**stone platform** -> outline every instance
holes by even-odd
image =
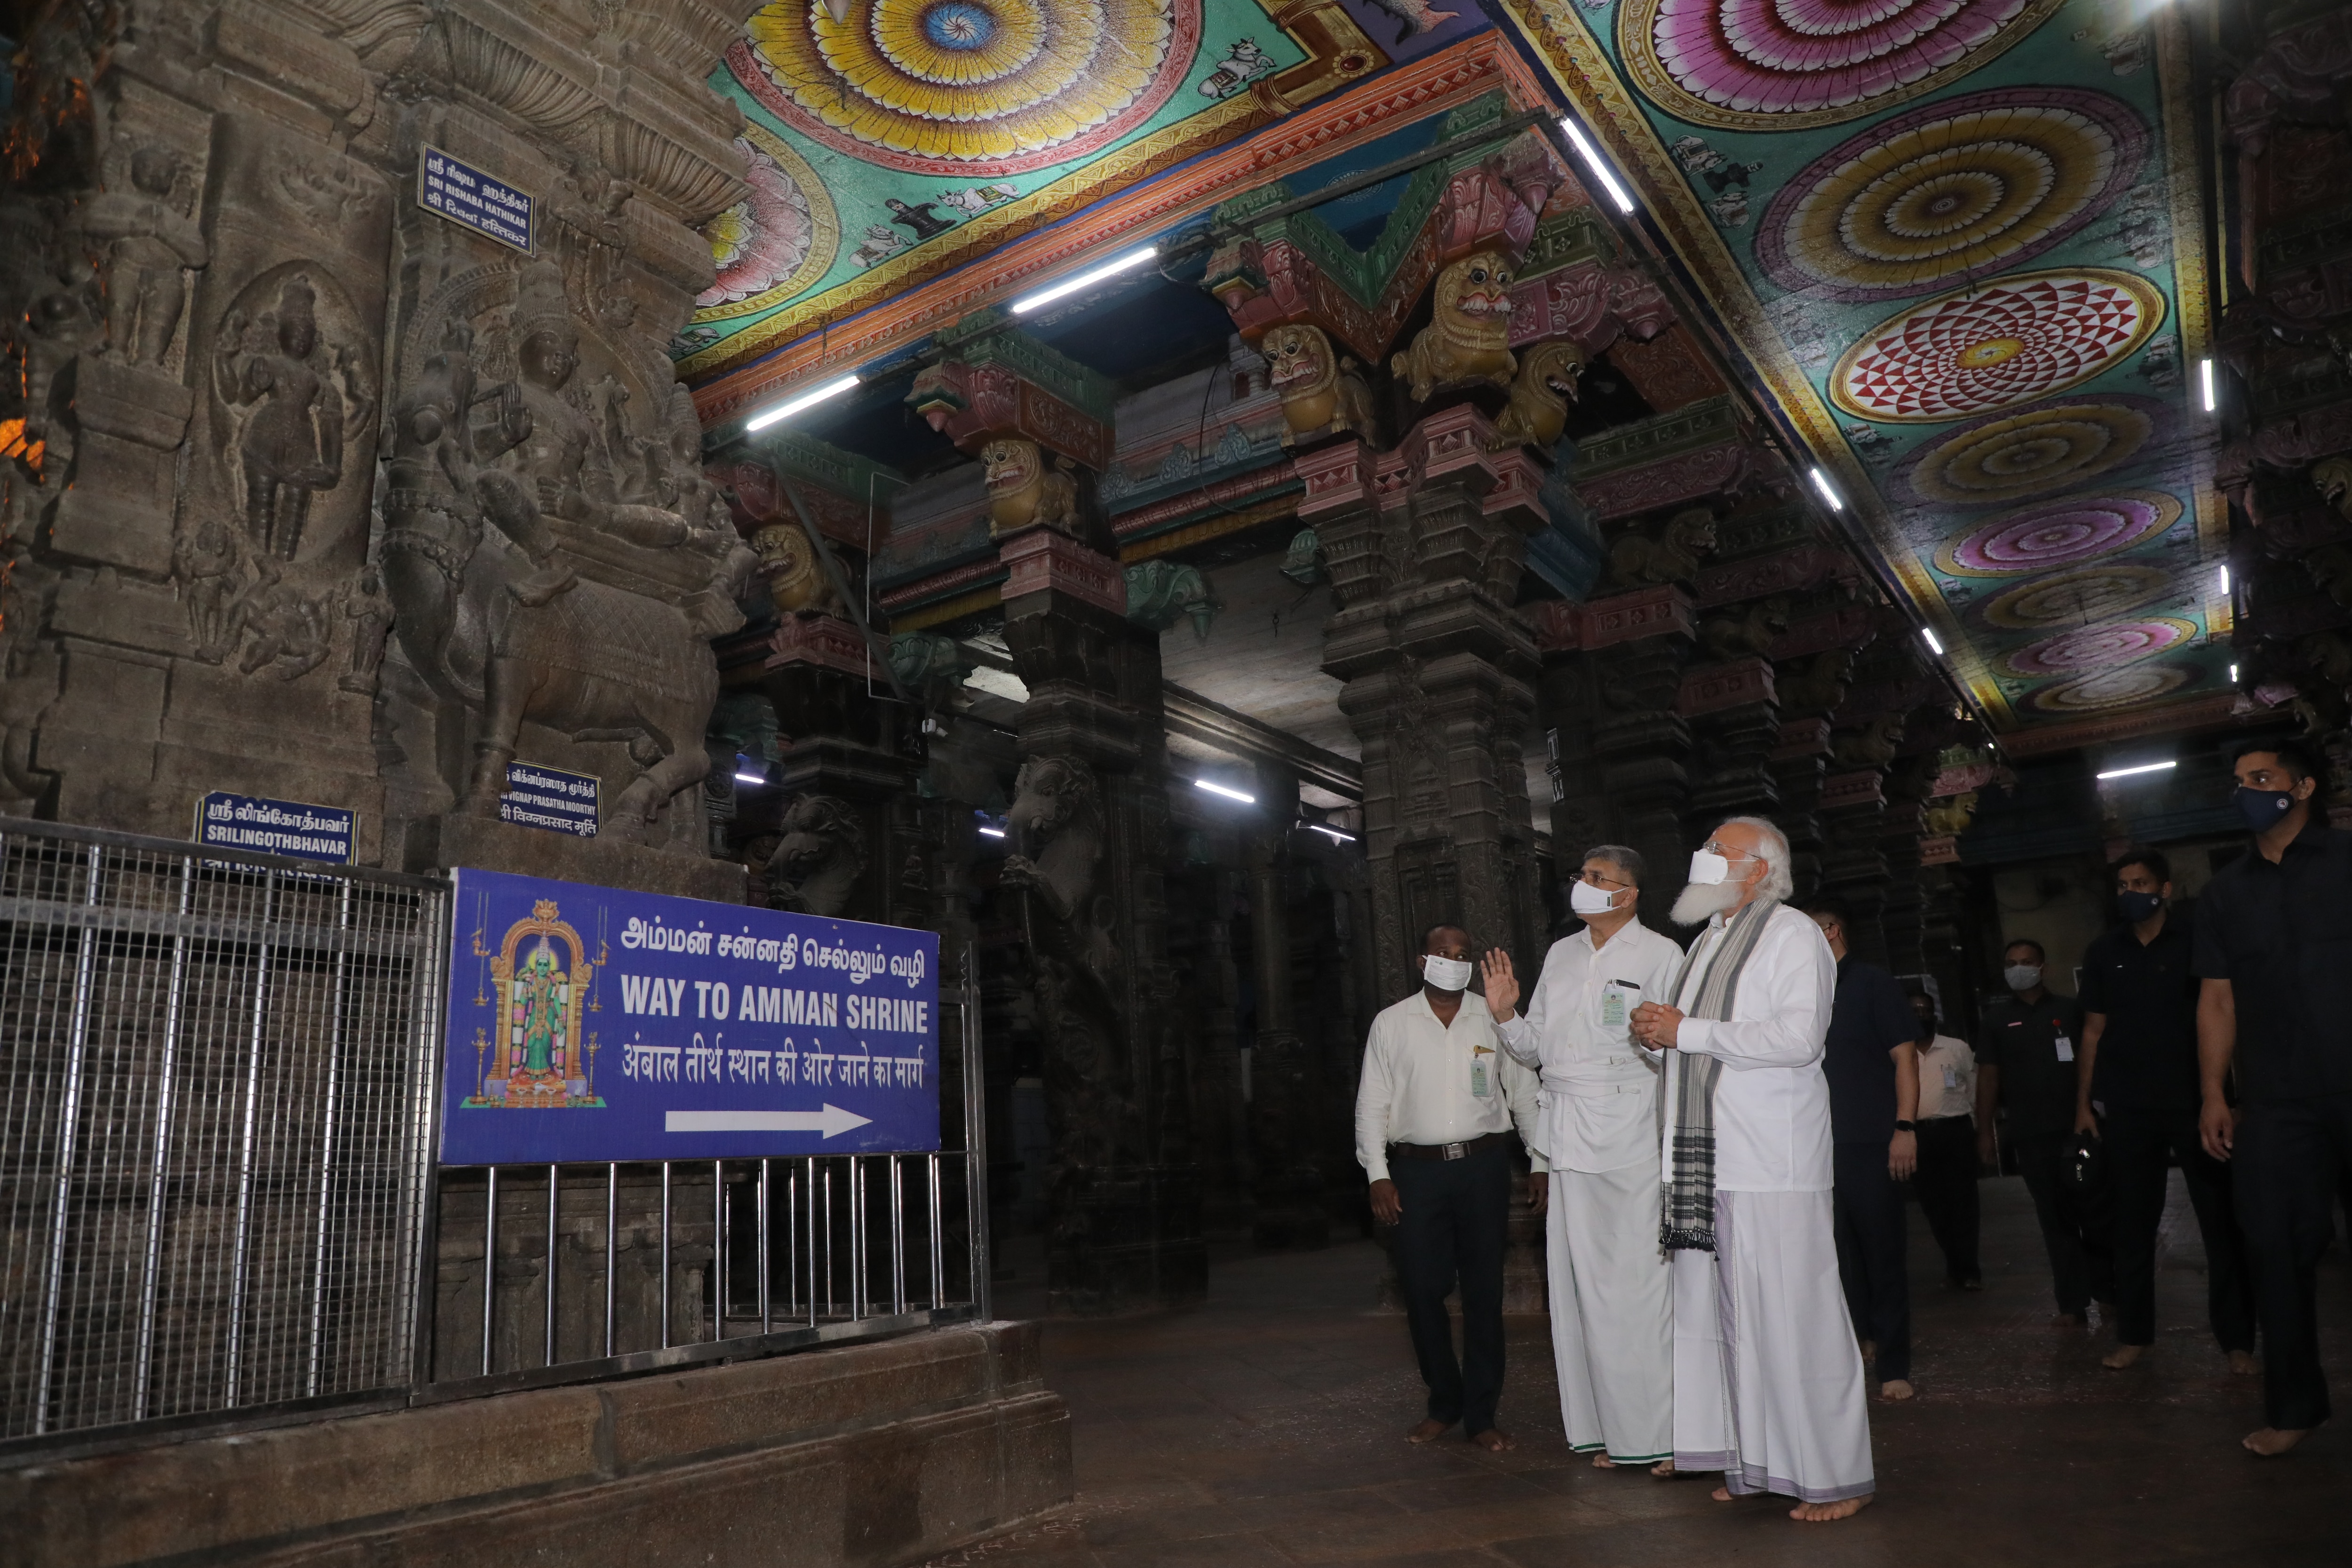
[[[483,1397],[0,1470],[0,1563],[30,1568],[205,1561],[292,1567],[560,1563],[569,1565],[762,1564],[762,1568],[873,1568],[920,1560],[1036,1515],[1071,1497],[1072,1464],[1066,1406],[1042,1384],[1036,1324],[997,1322],[703,1370]]]

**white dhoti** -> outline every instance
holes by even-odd
[[[1862,1363],[1840,1284],[1830,1192],[1720,1192],[1715,1195],[1717,1252],[1675,1254],[1675,1457],[1678,1470],[1722,1470],[1734,1495],[1769,1491],[1812,1502],[1837,1501],[1875,1490]]]
[[[1549,1312],[1564,1428],[1572,1450],[1602,1450],[1621,1464],[1666,1458],[1673,1449],[1675,1404],[1668,1263],[1658,1244],[1659,1178],[1655,1162],[1647,1162],[1601,1173],[1555,1170],[1551,1174],[1547,1253]]]

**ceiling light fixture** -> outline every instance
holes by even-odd
[[[768,782],[764,775],[739,772],[733,774],[736,781],[747,784],[763,785]]]
[[[2230,667],[2230,680],[2233,685],[2239,683],[2239,665],[2233,662]]]
[[[2225,596],[2231,593],[2231,583],[2230,569],[2224,563],[2219,569],[2219,592]]]
[[[2097,773],[2096,778],[2102,781],[2174,769],[2178,763],[2173,759],[2105,771]]]
[[[1920,634],[1924,641],[1932,653],[1939,657],[1944,654],[1945,649],[1931,628],[1921,627]]]
[[[2218,401],[2214,363],[2210,357],[2200,360],[2200,368],[2203,409],[2209,413],[2217,412]]]
[[[1204,779],[1196,779],[1193,784],[1199,789],[1247,805],[1255,805],[1255,798],[1252,795]]]
[[[1844,505],[1843,500],[1822,468],[1817,466],[1811,468],[1811,476],[1815,486],[1832,511],[1843,511]]]
[[[985,826],[982,826],[977,829],[979,835],[1001,839],[1006,837],[1005,829]]]
[[[1338,842],[1355,842],[1355,837],[1324,825],[1309,823],[1306,825],[1309,830],[1328,836]]]
[[[1013,301],[1009,308],[1013,315],[1024,314],[1097,282],[1129,270],[1157,258],[1157,246],[1148,246],[1128,253],[1039,292]]]
[[[1636,211],[1635,205],[1574,120],[1564,117],[1559,122],[1581,157],[1622,212],[1630,216]]]
[[[853,374],[836,379],[745,421],[744,428],[747,433],[759,430],[849,390],[860,384],[859,375]]]

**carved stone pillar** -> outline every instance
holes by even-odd
[[[1263,1248],[1314,1248],[1328,1244],[1328,1220],[1323,1205],[1319,1151],[1312,1131],[1318,1083],[1297,1016],[1288,888],[1290,825],[1297,812],[1297,775],[1263,763],[1257,769],[1258,817],[1242,836],[1251,913],[1256,1026],[1252,1051],[1249,1124],[1255,1205],[1254,1239]]]
[[[1158,638],[1127,622],[1124,583],[1117,562],[1050,528],[1030,528],[1004,541],[1006,640],[1029,694],[1018,734],[1024,763],[1011,815],[1013,857],[1005,863],[1005,885],[1022,890],[1046,1057],[1045,1088],[1055,1150],[1048,1243],[1049,1285],[1056,1310],[1097,1313],[1196,1299],[1205,1288],[1206,1259],[1200,1230],[1200,1186],[1182,1113],[1181,1055],[1164,1028],[1171,983],[1165,954],[1166,769]]]
[[[1194,1144],[1202,1181],[1203,1224],[1206,1228],[1228,1230],[1247,1226],[1251,1207],[1246,1109],[1242,1091],[1238,1026],[1239,973],[1232,942],[1232,916],[1243,897],[1241,874],[1223,867],[1212,867],[1204,879],[1209,890],[1202,927],[1202,952],[1195,970],[1196,998],[1203,1026],[1195,1055],[1192,1094]]]
[[[1346,683],[1339,699],[1363,745],[1366,845],[1372,892],[1379,995],[1389,1002],[1412,985],[1409,959],[1430,925],[1462,924],[1476,943],[1528,952],[1538,927],[1531,826],[1520,754],[1539,666],[1529,633],[1507,608],[1524,557],[1525,536],[1549,521],[1534,504],[1538,468],[1521,450],[1491,451],[1492,427],[1474,407],[1457,405],[1424,418],[1395,451],[1376,457],[1350,439],[1298,458],[1307,492],[1300,514],[1320,535],[1339,605],[1327,626],[1324,669]]]

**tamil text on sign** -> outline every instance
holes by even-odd
[[[356,816],[349,809],[214,792],[203,796],[197,806],[194,837],[201,844],[345,865],[351,860]]]
[[[420,151],[418,201],[423,207],[527,254],[533,250],[533,197],[429,144]]]
[[[457,872],[445,1068],[443,1163],[462,1164],[734,1158],[844,1152],[932,1150],[940,1147],[938,941],[936,933],[468,869]]]
[[[595,837],[598,826],[600,781],[595,777],[528,763],[509,763],[507,771],[507,786],[499,805],[501,821],[586,837]]]

